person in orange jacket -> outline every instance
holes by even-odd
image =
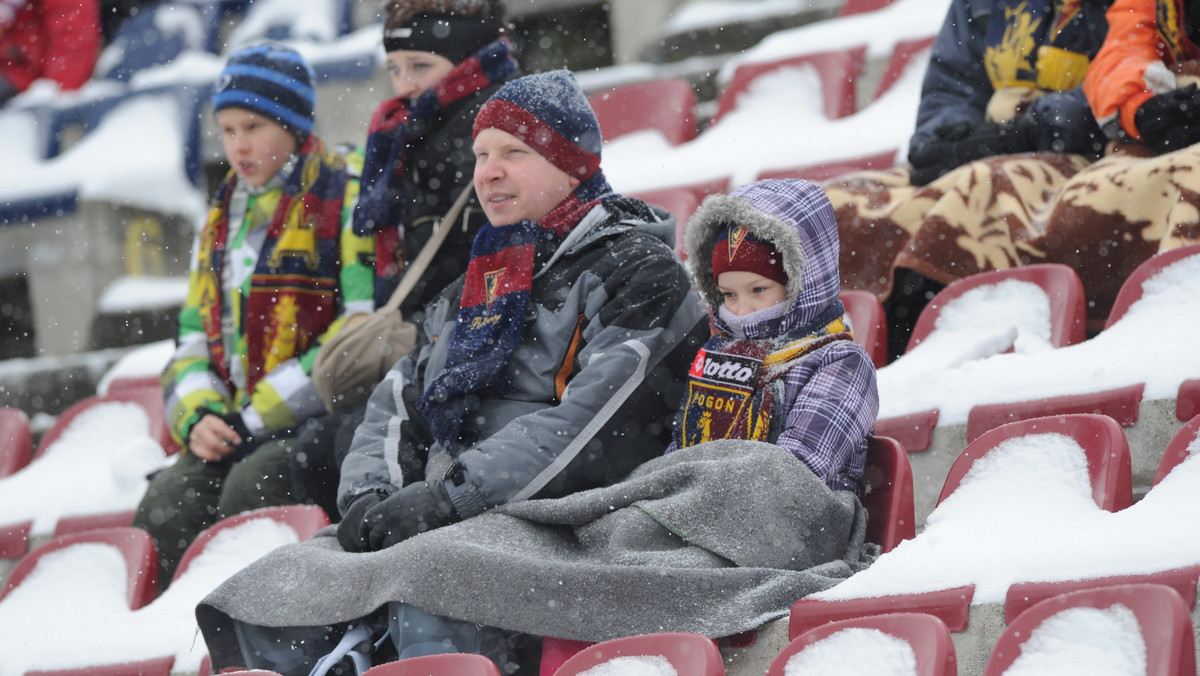
[[[0,0],[0,105],[27,89],[36,80],[45,78],[55,81],[64,90],[78,89],[91,77],[101,49],[102,41],[99,20],[99,3],[95,0]]]
[[[1178,150],[1200,141],[1200,67],[1200,18],[1188,17],[1184,0],[1116,0],[1107,13],[1110,30],[1085,79],[1084,90],[1095,115],[1110,139],[1118,142],[1141,141],[1156,155]]]

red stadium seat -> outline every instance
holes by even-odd
[[[973,289],[1010,280],[1016,280],[1035,284],[1042,288],[1049,298],[1051,323],[1049,341],[1053,346],[1060,347],[1080,343],[1086,339],[1086,303],[1082,283],[1077,273],[1070,267],[1059,264],[1036,264],[1021,267],[977,273],[953,282],[940,291],[920,313],[906,349],[910,351],[934,331],[942,309],[956,298]]]
[[[588,98],[599,122],[603,139],[609,141],[634,132],[650,129],[660,131],[672,147],[690,141],[696,137],[698,129],[697,119],[694,110],[697,103],[696,93],[689,82],[681,78],[669,78],[620,86],[593,94]]]
[[[11,407],[0,407],[0,477],[9,476],[26,466],[32,457],[32,435],[28,415],[19,408]]]
[[[1142,298],[1144,283],[1168,266],[1179,261],[1192,256],[1200,255],[1200,244],[1194,244],[1163,252],[1151,257],[1139,265],[1125,280],[1122,284],[1105,323],[1105,328],[1110,327],[1122,318],[1133,304]]]
[[[907,452],[919,452],[930,448],[933,429],[936,427],[940,413],[939,409],[929,409],[910,414],[878,419],[876,420],[875,431],[877,435],[891,437],[900,442]]]
[[[30,574],[44,556],[79,544],[90,543],[109,545],[117,548],[126,562],[127,576],[127,599],[131,610],[137,610],[154,600],[157,595],[157,554],[152,540],[146,531],[132,527],[101,529],[52,538],[21,558],[11,572],[0,595],[1,601]]]
[[[675,216],[676,220],[675,233],[675,253],[682,260],[686,260],[684,249],[684,233],[687,222],[698,207],[701,200],[692,189],[685,188],[668,188],[660,190],[649,191],[631,195],[652,205],[662,207]]]
[[[876,91],[872,101],[877,100],[884,94],[898,81],[908,68],[913,67],[919,56],[932,49],[935,36],[926,37],[896,42],[888,63],[876,87]]]
[[[841,17],[868,12],[874,11],[890,5],[895,0],[846,0],[839,10],[838,16]]]
[[[1191,379],[1183,381],[1180,386],[1177,394],[1176,407],[1176,414],[1178,420],[1187,421],[1200,414],[1200,379]]]
[[[145,408],[150,424],[149,435],[163,447],[165,453],[170,454],[178,451],[178,447],[171,437],[166,423],[162,390],[160,386],[126,386],[110,392],[105,396],[92,396],[84,399],[71,406],[58,417],[52,427],[43,436],[38,445],[35,457],[45,452],[63,433],[78,416],[95,405],[111,402],[124,402],[135,403]]]
[[[725,676],[723,659],[716,643],[711,639],[695,633],[675,632],[638,635],[604,641],[587,647],[570,658],[555,672],[555,676],[576,676],[592,668],[619,657],[664,657],[680,675],[697,676]]]
[[[869,440],[863,479],[864,487],[863,504],[868,513],[867,541],[881,545],[883,552],[891,551],[904,540],[915,537],[915,526],[912,470],[905,450],[895,439],[873,435]]]
[[[756,175],[756,180],[776,178],[801,178],[816,182],[826,181],[847,174],[867,170],[888,169],[896,165],[897,148],[892,148],[877,153],[856,157],[829,160],[814,164],[799,165],[785,168],[774,168],[761,171]]]
[[[1200,436],[1200,415],[1197,415],[1177,431],[1167,446],[1161,459],[1151,486],[1156,486],[1169,474],[1171,470],[1189,457],[1188,446]]]
[[[717,110],[709,124],[718,124],[722,118],[736,107],[740,96],[747,91],[753,81],[764,74],[782,68],[810,66],[816,69],[821,81],[824,102],[823,111],[828,118],[837,119],[853,114],[857,108],[855,88],[855,80],[862,71],[865,59],[866,48],[861,46],[834,51],[814,53],[761,63],[747,63],[736,68],[729,82],[718,97]]]
[[[1143,397],[1144,384],[1136,384],[1098,392],[1048,397],[1016,402],[1005,402],[973,406],[968,414],[967,429],[967,443],[976,439],[985,432],[1006,423],[1047,416],[1086,413],[1106,415],[1125,428],[1137,423],[1140,403]]]
[[[1109,576],[1089,579],[1042,582],[1027,582],[1010,585],[1006,595],[1005,608],[1005,623],[1011,623],[1023,612],[1030,607],[1046,599],[1063,593],[1099,587],[1139,583],[1151,583],[1169,586],[1177,591],[1189,607],[1194,607],[1197,583],[1200,576],[1200,564],[1152,573]]]
[[[891,613],[854,618],[832,622],[807,630],[791,641],[772,661],[767,669],[766,676],[785,676],[785,669],[789,660],[809,646],[846,629],[859,628],[879,631],[905,641],[912,649],[916,659],[916,676],[957,676],[956,654],[950,631],[942,620],[932,615],[917,613]],[[881,664],[880,674],[887,671]]]
[[[1003,442],[1027,435],[1050,433],[1063,434],[1075,440],[1086,454],[1093,498],[1102,509],[1115,512],[1132,505],[1132,485],[1130,452],[1124,432],[1116,421],[1106,416],[1094,414],[1074,414],[1031,419],[1007,424],[990,430],[968,445],[951,466],[936,504],[941,504],[960,484],[972,465],[979,459]]]
[[[494,661],[477,654],[463,653],[447,653],[409,658],[372,667],[363,673],[363,676],[502,676]]]
[[[866,349],[876,367],[880,368],[888,364],[887,346],[887,322],[881,302],[875,295],[867,291],[844,289],[838,294],[850,319],[854,340]]]
[[[232,528],[254,519],[267,518],[289,525],[294,530],[301,541],[309,539],[323,527],[330,525],[330,521],[323,508],[315,505],[291,505],[285,506],[262,508],[228,517],[202,531],[187,548],[173,576],[173,581],[179,579],[193,560],[202,553],[207,544],[222,530]]]
[[[24,521],[0,526],[0,559],[16,559],[26,554],[29,550],[29,536],[32,526],[32,521]]]
[[[25,672],[25,676],[170,676],[174,663],[174,655],[133,662],[99,665],[91,665],[79,668],[56,670],[33,670]]]
[[[794,639],[810,629],[833,621],[892,613],[922,613],[936,616],[953,632],[963,631],[967,626],[970,605],[974,592],[974,584],[965,586],[928,592],[851,599],[827,600],[808,597],[798,600],[791,609],[789,619],[789,639]]]
[[[1154,584],[1131,584],[1081,590],[1057,595],[1034,605],[1022,613],[1006,627],[993,649],[983,676],[1001,676],[1021,654],[1023,642],[1045,621],[1059,612],[1072,608],[1106,609],[1119,604],[1128,608],[1136,616],[1146,648],[1147,676],[1194,676],[1196,667],[1192,624],[1185,603],[1178,593],[1170,587]]]

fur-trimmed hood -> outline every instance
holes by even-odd
[[[688,270],[694,284],[708,304],[715,310],[724,302],[712,274],[711,253],[721,227],[733,222],[747,228],[755,237],[771,242],[782,255],[784,268],[788,275],[789,314],[796,313],[800,325],[807,324],[838,299],[840,280],[838,264],[839,244],[837,224],[833,209],[823,190],[811,182],[799,179],[771,179],[746,185],[727,195],[708,196],[687,223],[685,238]]]

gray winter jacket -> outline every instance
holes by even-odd
[[[447,484],[457,511],[465,518],[504,503],[536,497],[555,497],[616,482],[644,461],[662,454],[670,441],[671,422],[682,396],[688,364],[707,335],[707,317],[672,249],[673,217],[633,199],[615,198],[595,206],[567,236],[546,265],[535,274],[524,339],[507,364],[504,375],[515,385],[511,392],[481,401],[474,421],[481,441],[455,458],[434,441],[423,476],[405,476],[396,453],[403,438],[421,427],[411,403],[444,367],[462,290],[463,277],[439,294],[428,307],[419,347],[395,366],[371,394],[364,421],[342,466],[338,505],[343,514],[356,497],[372,490],[387,495],[414,481],[454,476]]]

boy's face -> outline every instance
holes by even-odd
[[[428,51],[406,50],[397,50],[386,53],[386,63],[395,96],[412,100],[441,81],[456,65],[445,57]]]
[[[579,180],[568,175],[515,136],[496,128],[489,128],[478,132],[473,147],[476,159],[474,174],[475,191],[490,222],[496,226],[509,225],[524,220],[539,221],[563,201],[580,184]]]
[[[717,276],[717,285],[724,299],[724,307],[737,316],[743,316],[778,304],[787,299],[787,288],[782,284],[753,272],[732,270],[724,272]]]
[[[255,188],[263,186],[278,173],[298,147],[297,139],[279,124],[250,111],[238,108],[225,108],[216,114],[226,156],[231,166],[246,183]]]

